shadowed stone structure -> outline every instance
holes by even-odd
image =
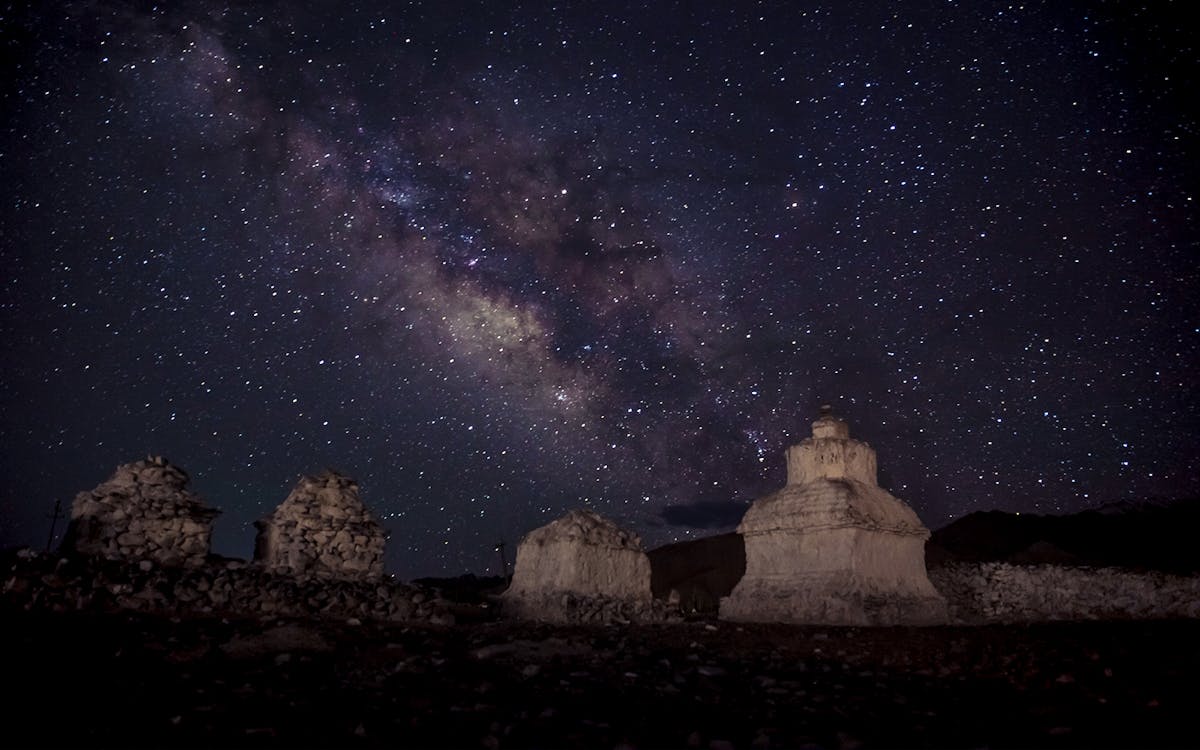
[[[302,477],[284,502],[269,515],[254,523],[258,530],[254,557],[266,570],[294,575],[324,578],[359,579],[380,578],[383,574],[383,556],[387,533],[359,499],[357,482],[334,471],[327,470],[318,475]]]
[[[575,621],[574,610],[593,605],[609,614],[636,618],[651,607],[651,573],[649,560],[637,535],[622,529],[612,522],[589,510],[572,510],[561,518],[526,535],[518,548],[512,583],[504,595],[505,611],[517,617],[556,622]]]
[[[850,438],[847,424],[833,415],[827,405],[812,426],[812,436],[787,449],[787,486],[754,502],[738,528],[745,540],[746,574],[719,608],[722,620],[858,625],[936,624],[947,621],[947,604],[930,583],[924,562],[924,544],[929,534],[912,509],[877,485],[875,452],[868,444]]]
[[[189,476],[183,469],[157,455],[145,460],[119,466],[109,479],[92,490],[79,493],[72,504],[71,518],[62,546],[64,551],[112,559],[151,560],[166,565],[196,566],[203,564],[209,551],[212,521],[221,512],[207,506],[198,495],[188,490]]]
[[[717,614],[720,599],[729,595],[745,573],[745,551],[743,538],[734,532],[720,535],[665,545],[648,552],[652,573],[651,580],[652,592],[657,599],[676,602],[683,613]]]

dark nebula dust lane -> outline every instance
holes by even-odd
[[[0,249],[5,270],[0,297],[3,544],[44,544],[53,505],[103,481],[117,464],[160,453],[191,472],[194,490],[224,512],[216,527],[216,551],[248,557],[255,521],[280,502],[298,475],[332,466],[360,480],[363,499],[390,528],[389,568],[400,576],[492,572],[496,545],[584,505],[636,529],[650,545],[731,528],[745,503],[783,481],[782,448],[806,435],[819,403],[831,403],[880,454],[881,480],[933,527],[977,509],[1064,513],[1119,499],[1194,496],[1200,488],[1196,175],[1198,122],[1187,86],[1200,74],[1195,34],[1177,4],[758,3],[552,6],[357,3],[351,8],[197,2],[162,5],[81,2],[0,10],[5,75],[0,86]]]

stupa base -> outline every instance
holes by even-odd
[[[811,580],[789,581],[750,581],[743,579],[729,596],[721,599],[719,610],[719,619],[740,622],[782,623],[854,626],[925,626],[946,624],[949,619],[947,603],[940,595],[882,589],[848,590],[823,586]]]

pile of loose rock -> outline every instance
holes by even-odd
[[[128,560],[149,560],[168,565],[201,565],[208,555],[212,521],[220,512],[207,506],[198,496],[187,489],[189,478],[185,471],[160,457],[150,457],[143,461],[119,466],[111,477],[93,490],[79,493],[73,502],[70,523],[64,542],[64,550],[86,555]]]
[[[29,610],[58,611],[99,611],[132,610],[172,615],[276,616],[350,618],[452,625],[455,619],[450,604],[439,598],[434,590],[383,579],[374,582],[308,578],[304,579],[270,573],[244,561],[230,560],[189,567],[160,566],[146,559],[138,563],[79,557],[60,557],[24,549],[8,556],[2,595],[7,604]]]
[[[273,513],[255,523],[259,530],[255,550],[255,560],[268,570],[300,576],[352,579],[377,579],[383,576],[383,559],[387,533],[359,499],[357,482],[334,471],[325,471],[319,475],[302,477],[282,504]]]
[[[662,623],[683,621],[678,606],[658,599],[629,599],[567,593],[531,599],[526,598],[514,609],[509,601],[505,606],[505,613],[526,619],[572,624],[603,625],[638,623]]]
[[[929,568],[930,579],[947,600],[954,621],[964,623],[1120,619],[1200,618],[1200,577],[1178,576],[1157,572],[1137,572],[1113,568],[1088,568],[1051,565],[1020,566],[994,562],[973,564],[963,563]]]

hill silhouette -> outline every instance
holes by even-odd
[[[735,532],[662,546],[648,552],[651,565],[651,586],[654,597],[667,599],[673,590],[678,593],[682,612],[715,614],[720,598],[729,594],[745,572],[745,550],[742,536]]]
[[[951,562],[999,561],[1020,564],[1042,563],[1118,567],[1179,573],[1200,572],[1200,545],[1195,545],[1194,534],[1200,519],[1200,497],[1174,501],[1118,502],[1070,515],[1043,515],[988,511],[972,513],[933,532],[926,549],[927,564],[936,565]]]

